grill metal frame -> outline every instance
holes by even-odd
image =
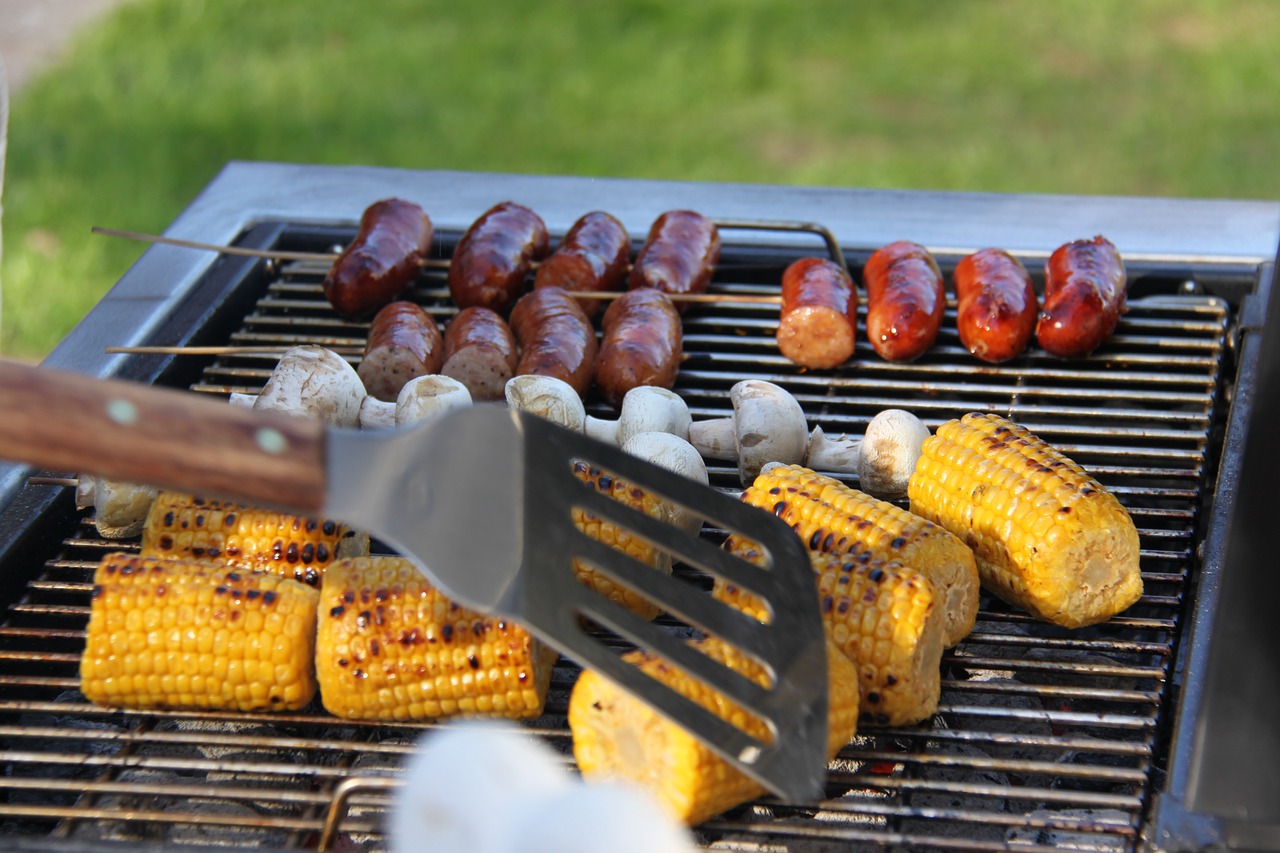
[[[1274,206],[892,194],[609,182],[610,198],[577,197],[558,179],[373,172],[236,164],[167,233],[214,242],[229,240],[227,218],[245,224],[275,182],[305,176],[285,221],[254,217],[244,243],[321,251],[348,238],[365,203],[394,193],[422,199],[442,232],[442,252],[475,214],[501,198],[517,198],[540,210],[556,234],[592,205],[619,212],[636,238],[659,211],[684,204],[727,218],[785,218],[803,202],[805,219],[830,226],[856,267],[884,229],[934,245],[948,269],[966,248],[1001,244],[1031,259],[1070,237],[1104,230],[1121,246],[1135,279],[1135,308],[1123,321],[1112,350],[1124,356],[1076,366],[1032,354],[1016,368],[980,368],[961,351],[952,330],[919,365],[889,365],[874,359],[862,341],[854,368],[837,377],[802,375],[769,350],[769,308],[692,311],[680,387],[698,418],[726,414],[728,384],[749,374],[785,383],[826,431],[858,433],[878,408],[906,404],[932,425],[963,410],[993,408],[1023,421],[1097,473],[1136,513],[1149,592],[1132,616],[1083,634],[1048,630],[1005,607],[986,603],[976,635],[947,657],[941,721],[968,721],[955,728],[904,729],[859,739],[833,764],[829,799],[815,813],[764,803],[707,824],[705,840],[734,849],[756,849],[782,840],[798,850],[889,846],[905,849],[1120,849],[1191,846],[1226,835],[1218,818],[1198,815],[1185,801],[1183,723],[1172,720],[1181,696],[1201,690],[1201,642],[1182,643],[1184,615],[1193,634],[1207,617],[1182,612],[1201,571],[1214,572],[1225,501],[1234,484],[1260,320],[1278,216]],[[228,339],[251,344],[254,324],[289,330],[295,317],[327,346],[359,346],[359,324],[314,323],[319,273],[303,264],[284,267],[286,283],[273,285],[274,265],[234,258],[196,259],[187,251],[155,246],[51,358],[49,364],[220,393],[255,390],[270,370],[271,358],[227,357],[195,376],[192,360],[159,356],[103,357],[104,344],[222,342],[221,329],[247,315],[249,331]],[[333,829],[355,844],[374,838],[390,781],[366,776],[393,775],[419,727],[400,728],[384,742],[385,726],[343,723],[358,742],[314,734],[333,720],[232,715],[143,714],[145,731],[115,735],[103,727],[126,716],[84,706],[76,714],[91,732],[28,722],[67,709],[67,702],[19,700],[22,722],[0,729],[0,741],[61,742],[86,738],[98,745],[68,764],[143,774],[170,760],[146,756],[145,748],[190,746],[204,736],[172,730],[183,717],[253,730],[270,721],[293,735],[233,734],[215,757],[176,763],[179,771],[285,778],[299,769],[268,761],[230,760],[224,754],[312,750],[329,759],[308,761],[301,776],[326,790],[288,790],[282,797],[306,811],[306,818],[263,817],[274,846],[326,844]],[[67,548],[81,557],[102,551],[89,528],[78,527],[66,494],[20,487],[2,515],[0,566],[34,560],[50,543],[36,534],[54,518],[74,531]],[[91,558],[50,563],[53,572],[4,598],[40,620],[84,620],[77,604]],[[745,235],[728,246],[733,283],[744,292],[768,291],[780,258],[821,249],[786,235]],[[76,656],[74,629],[52,628],[18,656],[27,673],[0,679],[0,711],[14,712],[6,697],[15,689],[74,690],[74,678],[31,674],[30,668],[67,667]],[[1182,227],[1212,212],[1240,227],[1229,240],[1199,239],[1176,248],[1136,231],[1124,213],[1182,210]],[[173,791],[199,800],[200,791],[105,780],[83,790],[109,804],[82,816],[105,821],[120,817],[116,797]],[[315,222],[305,197],[346,179],[341,221]],[[437,209],[415,183],[463,186],[467,202]],[[72,836],[12,839],[36,850],[110,845]],[[8,798],[41,799],[9,776],[0,781],[0,836]],[[568,733],[554,712],[533,726],[566,753]],[[562,707],[574,669],[560,667],[551,705]],[[1054,222],[1007,220],[1056,201]],[[974,220],[957,229],[945,218],[977,210],[986,239],[977,239]],[[713,483],[732,489],[734,471],[712,468]],[[175,813],[160,808],[140,821],[162,827]],[[414,297],[431,304],[440,291],[429,279]],[[542,207],[538,203],[554,188],[574,198]],[[1175,744],[1173,786],[1165,784],[1168,744]],[[224,799],[262,798],[262,790],[248,785]],[[0,488],[26,476],[25,470],[0,471]],[[127,325],[103,325],[126,309],[135,306]],[[164,269],[176,276],[176,295],[162,287]],[[1209,602],[1215,584],[1200,582],[1199,602]],[[270,173],[251,193],[242,181]],[[243,827],[246,816],[235,809],[226,822]],[[390,177],[405,178],[411,187],[384,187]],[[246,293],[271,285],[250,307]],[[16,656],[0,651],[0,674]],[[1068,752],[1098,757],[1074,765]],[[852,216],[845,205],[857,202],[868,210]],[[1062,787],[1028,783],[1053,776]],[[1218,342],[1197,350],[1199,334]]]

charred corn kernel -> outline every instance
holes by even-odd
[[[910,725],[934,715],[940,696],[940,666],[943,649],[944,612],[937,605],[934,585],[923,575],[896,562],[879,559],[864,545],[859,543],[843,554],[810,552],[826,635],[855,665],[860,683],[860,725]],[[719,579],[712,590],[715,598],[763,620],[767,614],[759,598]],[[754,543],[731,536],[725,547],[744,559],[762,565],[764,556]]]
[[[941,526],[883,500],[879,500],[834,479],[797,465],[779,465],[762,472],[742,495],[744,501],[769,510],[792,526],[811,550],[838,554],[864,545],[875,558],[900,562],[929,578],[939,596],[944,617],[943,641],[947,647],[956,645],[972,630],[979,605],[980,585],[974,554],[965,544]]]
[[[576,763],[587,781],[621,779],[649,790],[670,813],[692,826],[763,793],[764,788],[732,766],[687,732],[592,670],[585,670],[575,684],[570,697],[568,717]],[[645,651],[633,651],[623,656],[644,672],[757,738],[764,738],[764,724],[714,690]],[[827,644],[829,699],[828,757],[832,757],[856,734],[858,697],[853,665],[829,640]],[[690,641],[711,658],[764,684],[761,667],[718,639],[706,638]]]
[[[994,414],[972,414],[944,424],[924,443],[923,454],[909,483],[911,509],[952,531],[973,549],[983,584],[999,597],[1057,625],[1072,628],[1101,622],[1130,607],[1142,596],[1143,585],[1139,569],[1140,541],[1131,517],[1117,499],[1075,463],[1024,428]]]
[[[671,559],[669,554],[623,528],[576,507],[572,512],[573,523],[584,533],[627,554],[642,563],[667,573],[671,572]],[[576,462],[573,469],[575,476],[582,482],[624,504],[657,519],[668,520],[668,510],[665,502],[640,488],[629,484],[585,463]],[[615,583],[603,573],[581,560],[574,560],[574,571],[579,579],[607,598],[626,607],[643,618],[652,619],[658,614],[659,608],[646,598],[626,587]]]
[[[556,654],[525,629],[505,619],[487,617],[453,602],[435,588],[406,558],[374,556],[337,560],[327,570],[319,601],[316,665],[323,706],[334,715],[350,719],[387,720],[437,719],[456,716],[535,717],[542,713]]]
[[[193,708],[249,711],[302,709],[315,695],[314,656],[317,591],[299,582],[269,573],[112,553],[103,558],[95,573],[86,647],[81,660],[81,690],[90,701],[103,705],[136,708]]]
[[[170,491],[162,491],[155,498],[148,513],[139,552],[146,556],[188,559],[271,572],[305,582],[313,586],[318,585],[326,567],[334,560],[344,556],[357,556],[368,552],[368,537],[338,522],[327,519],[311,519],[219,500],[207,499]]]

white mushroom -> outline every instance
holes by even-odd
[[[309,345],[292,348],[285,353],[255,401],[253,409],[269,410],[318,419],[328,424],[343,427],[358,427],[362,401],[367,395],[364,385],[354,368],[342,357],[323,347]]]
[[[900,409],[889,409],[877,414],[868,425],[862,441],[858,468],[862,490],[874,496],[887,499],[905,498],[910,477],[921,455],[923,442],[930,434],[928,429],[915,415]]]
[[[76,495],[77,509],[94,508],[94,523],[100,535],[108,539],[124,539],[139,535],[143,529],[148,512],[157,492],[155,487],[108,480],[82,474],[77,478]]]
[[[420,853],[424,851],[465,851],[475,853],[581,853],[588,851],[692,853],[695,849],[689,829],[669,815],[649,792],[629,783],[586,783],[566,770],[560,757],[537,738],[485,720],[458,721],[425,736],[408,762],[403,785],[398,789],[386,822],[390,853]]]
[[[472,397],[465,385],[453,378],[437,374],[417,376],[403,386],[394,403],[377,400],[371,395],[366,397],[362,404],[360,414],[360,426],[364,429],[389,428],[427,421],[450,410],[472,405]]]
[[[742,482],[749,483],[758,475],[763,465],[770,462],[802,463],[809,434],[804,412],[793,396],[780,386],[760,380],[744,380],[731,387],[729,396],[734,411],[731,417],[694,422],[689,429],[689,441],[705,457],[724,460],[736,460]]]
[[[583,432],[587,417],[581,398],[568,383],[553,377],[536,375],[521,375],[508,380],[504,388],[504,394],[509,407],[535,414],[576,432]]]
[[[616,421],[588,418],[588,432],[597,438],[622,446],[633,436],[647,432],[664,432],[683,438],[687,437],[692,420],[688,407],[683,398],[670,389],[657,386],[637,386],[626,393],[620,406],[619,417]]]
[[[638,433],[629,437],[622,447],[623,451],[673,472],[705,484],[709,484],[709,476],[701,454],[686,440],[668,432],[654,431]],[[672,524],[690,533],[697,533],[702,529],[703,517],[680,505],[667,503],[668,517]]]

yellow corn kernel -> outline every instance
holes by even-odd
[[[777,465],[761,473],[741,497],[744,501],[769,510],[790,524],[811,550],[838,554],[864,545],[878,560],[897,561],[927,576],[938,594],[944,618],[943,641],[948,648],[957,644],[973,629],[979,604],[980,582],[972,550],[944,528],[895,505],[849,487],[835,479],[797,465]]]
[[[693,826],[763,793],[764,788],[731,765],[682,728],[592,670],[584,670],[572,690],[568,711],[575,761],[587,781],[621,779],[648,789],[674,817]],[[632,651],[623,656],[647,674],[756,737],[765,738],[763,723],[689,675],[644,651]],[[830,641],[827,645],[829,697],[828,757],[832,757],[856,734],[858,699],[854,666]],[[710,657],[764,684],[760,666],[716,638],[703,638],[689,641]]]
[[[336,716],[353,719],[382,720],[436,719],[456,716],[535,717],[542,714],[556,653],[521,627],[505,619],[485,616],[453,602],[435,588],[406,558],[375,556],[338,560],[327,569],[319,603],[316,665],[323,706]]]
[[[638,561],[666,573],[671,573],[671,558],[669,554],[623,528],[575,507],[572,512],[573,523],[585,534],[627,554]],[[580,481],[621,503],[657,519],[668,520],[668,508],[665,502],[642,489],[631,485],[583,462],[575,462],[573,472]],[[575,560],[573,565],[576,576],[603,596],[647,619],[653,619],[659,612],[659,608],[646,598],[624,586],[616,584],[603,573],[580,560]]]
[[[940,665],[943,648],[944,613],[936,605],[935,588],[927,577],[898,563],[877,558],[866,546],[856,542],[850,551],[840,554],[809,552],[818,588],[822,617],[828,638],[856,665],[860,688],[860,725],[910,725],[935,714],[940,696]],[[762,602],[751,594],[717,578],[712,592],[715,598],[763,620],[767,616]],[[754,542],[731,536],[724,546],[747,561],[763,565],[763,555]]]
[[[318,585],[326,567],[336,558],[368,554],[368,536],[331,519],[311,519],[219,500],[200,498],[176,492],[162,491],[155,498],[148,513],[142,536],[140,553],[145,556],[187,559],[271,572],[305,582],[313,586]]]
[[[302,709],[315,697],[314,646],[317,591],[303,584],[274,574],[122,554],[108,554],[96,569],[85,650],[81,660],[81,690],[90,701],[103,705],[136,708],[194,708],[250,711]]]
[[[1100,623],[1133,605],[1142,595],[1139,536],[1131,517],[1117,499],[1074,462],[1025,429],[995,414],[970,414],[942,425],[925,443],[922,456],[909,483],[911,509],[952,531],[973,548],[983,585],[1000,598],[1054,624],[1070,628]]]

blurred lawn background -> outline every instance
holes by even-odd
[[[244,159],[465,170],[926,189],[1280,199],[1280,4],[1269,0],[1063,0],[1045,4],[1004,0],[613,0],[519,0],[350,2],[346,0],[135,0],[77,39],[63,59],[20,92],[12,105],[5,199],[1,353],[39,359],[62,338],[144,249],[140,244],[89,234],[93,224],[158,233],[230,159]]]

